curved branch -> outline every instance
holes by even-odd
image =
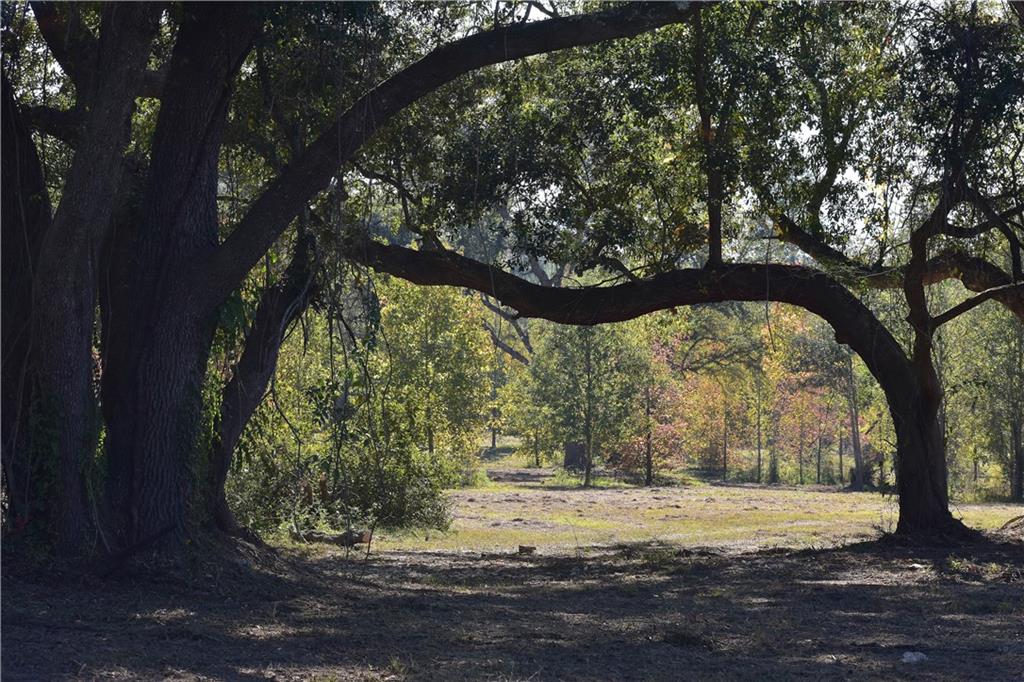
[[[1005,287],[1012,283],[1011,277],[1000,268],[982,258],[953,250],[947,250],[929,259],[924,265],[923,282],[927,286],[949,279],[959,279],[964,287],[976,293],[997,289],[990,297],[1008,308],[1016,316],[1024,322],[1024,294],[1018,289]],[[791,244],[813,258],[842,281],[854,281],[874,289],[892,289],[902,287],[905,272],[905,267],[887,268],[875,265],[866,265],[851,258],[801,228],[784,214],[777,217],[777,238]]]
[[[989,289],[950,308],[944,312],[932,318],[932,329],[936,328],[948,322],[965,313],[984,302],[1002,294],[1011,293],[1019,296],[1024,294],[1024,284],[1010,284]]]
[[[736,264],[715,268],[677,270],[656,275],[648,279],[605,287],[557,288],[540,286],[504,271],[452,252],[420,251],[378,243],[367,238],[348,242],[345,248],[345,256],[365,265],[421,285],[452,285],[476,290],[493,297],[527,317],[538,317],[565,324],[587,325],[628,320],[654,311],[694,304],[730,301],[763,301],[767,299],[799,306],[826,320],[833,328],[839,341],[850,345],[863,359],[883,387],[908,376],[909,365],[900,345],[864,304],[838,282],[823,272],[809,267],[771,264]]]
[[[632,3],[593,13],[504,26],[475,34],[440,47],[391,77],[360,98],[332,124],[280,175],[270,183],[219,249],[204,263],[197,265],[203,270],[193,279],[212,308],[231,292],[309,200],[328,185],[341,166],[350,160],[375,133],[402,109],[462,75],[486,66],[534,55],[636,35],[670,24],[686,20],[708,3],[675,2],[671,3]]]

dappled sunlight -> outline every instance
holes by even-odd
[[[676,680],[680,664],[703,676],[815,677],[891,677],[904,651],[924,651],[930,659],[925,670],[955,678],[981,675],[992,680],[1020,665],[1022,653],[1012,645],[1023,616],[1024,558],[1018,549],[990,543],[957,550],[865,543],[835,549],[741,551],[729,545],[690,549],[670,542],[632,542],[526,556],[513,552],[387,551],[356,559],[334,549],[298,555],[287,552],[280,558],[289,566],[274,582],[250,583],[241,575],[237,585],[165,583],[169,591],[161,597],[116,580],[101,587],[79,587],[71,598],[58,597],[44,585],[20,581],[4,604],[5,667],[12,665],[6,643],[39,641],[48,627],[28,615],[41,607],[61,616],[75,636],[53,640],[62,657],[32,662],[47,678],[72,674],[121,678],[189,676],[364,679],[375,680],[429,677],[443,670],[446,679],[586,678],[580,670],[602,670],[602,678]],[[169,609],[157,603],[169,598],[182,605]]]

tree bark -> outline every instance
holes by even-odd
[[[186,5],[170,64],[152,146],[152,159],[139,217],[130,230],[115,235],[111,249],[111,266],[102,306],[104,359],[103,404],[107,426],[108,492],[121,543],[130,546],[158,536],[180,541],[185,535],[185,514],[191,489],[190,467],[197,451],[197,431],[202,409],[202,388],[216,320],[216,309],[202,306],[186,276],[193,262],[209,254],[217,242],[217,161],[232,82],[260,25],[259,9],[241,4]]]
[[[104,5],[94,59],[94,72],[78,95],[86,115],[52,224],[43,237],[32,283],[32,369],[36,392],[34,398],[34,439],[38,443],[49,441],[57,475],[56,512],[54,523],[57,550],[68,557],[85,551],[92,517],[87,505],[83,468],[94,451],[98,428],[95,410],[92,351],[96,298],[96,259],[120,181],[123,151],[128,142],[135,95],[142,78],[161,8],[156,4]]]
[[[2,427],[2,448],[3,478],[8,506],[7,519],[15,529],[24,529],[31,523],[45,520],[48,514],[46,505],[52,502],[46,490],[33,490],[40,482],[33,472],[33,458],[30,450],[31,398],[32,374],[30,364],[32,345],[31,317],[33,301],[33,274],[37,266],[40,245],[51,223],[51,205],[41,164],[29,130],[15,101],[12,87],[4,74],[2,80],[2,109],[0,141],[2,145],[2,222],[2,253],[0,296],[0,345],[2,349],[2,374],[0,378],[0,423]]]

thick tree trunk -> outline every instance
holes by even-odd
[[[96,299],[96,259],[120,181],[123,151],[130,137],[130,117],[145,68],[161,7],[142,3],[120,7],[104,6],[89,84],[77,83],[79,104],[86,111],[62,193],[61,201],[41,243],[32,282],[31,369],[33,376],[33,449],[44,448],[56,474],[54,529],[58,552],[70,557],[85,551],[93,516],[88,506],[82,469],[94,451],[97,432],[92,352]]]
[[[904,534],[931,534],[953,532],[962,528],[949,512],[946,466],[940,425],[934,415],[923,409],[916,398],[904,397],[890,400],[890,409],[896,429],[897,439],[896,465],[900,515],[897,532]]]
[[[140,215],[133,228],[117,235],[111,249],[111,270],[103,303],[103,345],[106,364],[103,380],[103,403],[107,424],[108,492],[122,542],[130,547],[157,537],[183,538],[202,407],[202,388],[216,320],[216,309],[203,304],[205,282],[186,279],[195,262],[210,255],[217,243],[217,162],[231,83],[260,24],[257,10],[243,5],[187,5],[172,56],[152,148],[152,160]]]

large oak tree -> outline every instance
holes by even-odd
[[[185,3],[178,5],[109,3],[93,8],[38,2],[30,8],[38,30],[73,91],[67,108],[23,107],[12,83],[19,53],[4,54],[4,406],[3,459],[8,497],[16,526],[38,524],[52,531],[59,550],[71,556],[101,542],[110,552],[185,536],[203,381],[219,309],[275,243],[381,127],[409,105],[464,74],[492,64],[565,48],[636,35],[693,16],[697,7],[689,3],[632,4],[536,21],[504,21],[497,12],[485,29],[466,11],[416,45],[376,45],[380,52],[391,49],[407,59],[395,72],[364,91],[337,93],[344,103],[267,182],[236,223],[218,226],[218,165],[236,81],[262,34],[281,16],[273,5]],[[63,140],[72,151],[52,208],[30,128]],[[84,475],[100,432],[96,404],[101,405],[106,494],[101,500]],[[150,130],[131,130],[138,98],[159,99],[159,112]],[[6,30],[29,15],[5,4]],[[415,6],[427,30],[431,12],[448,12],[447,6]],[[98,319],[99,359],[91,357]],[[263,45],[270,60],[283,43]],[[19,41],[5,41],[5,48],[17,50]],[[253,363],[265,375],[268,362]],[[99,401],[93,375],[99,374]]]

